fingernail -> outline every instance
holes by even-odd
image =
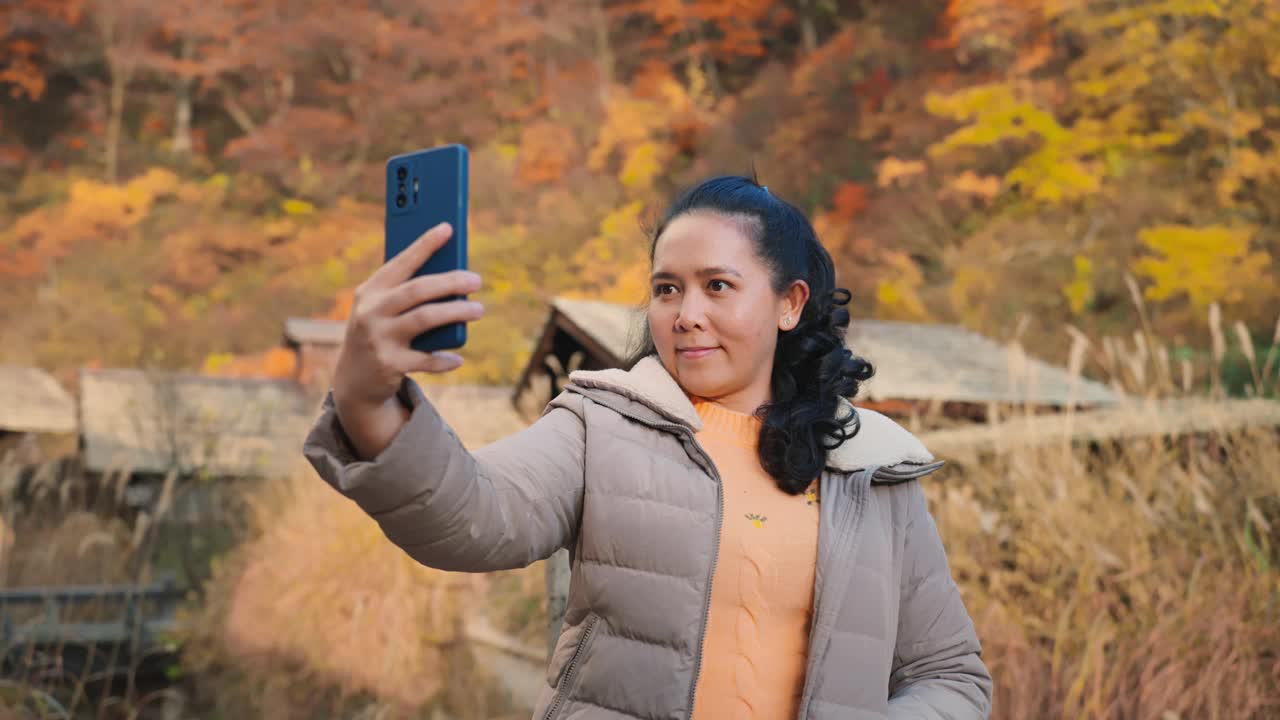
[[[481,277],[478,273],[467,271],[465,275],[466,281],[469,285],[475,288],[480,287],[481,281]]]
[[[469,309],[476,313],[483,313],[484,309],[484,304],[474,301],[469,303]]]

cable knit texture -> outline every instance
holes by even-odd
[[[757,418],[696,397],[689,397],[704,425],[695,437],[720,470],[723,486],[724,510],[718,557],[712,585],[711,604],[692,720],[770,720],[796,717],[803,689],[818,547],[819,514],[816,481],[807,493],[794,496],[783,492],[761,465],[756,452],[761,423]]]

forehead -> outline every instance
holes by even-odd
[[[731,265],[743,270],[749,265],[761,265],[749,234],[753,219],[743,216],[730,216],[710,211],[687,213],[676,218],[667,225],[658,239],[654,251],[654,270],[670,270],[707,265]]]

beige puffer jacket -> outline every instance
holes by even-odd
[[[693,437],[702,424],[690,402],[656,357],[645,358],[632,370],[579,371],[533,426],[472,453],[467,451],[413,382],[406,379],[399,396],[413,408],[410,421],[374,461],[358,461],[336,417],[330,395],[305,443],[304,454],[325,480],[375,518],[389,539],[425,565],[447,570],[482,571],[523,567],[565,546],[571,550],[572,579],[563,629],[550,663],[534,718],[687,718],[692,706],[721,523],[721,484],[715,467]],[[992,681],[979,656],[979,642],[950,572],[940,539],[917,480],[940,466],[915,437],[879,413],[861,409],[859,434],[831,453],[820,481],[820,540],[810,651],[799,718],[986,718],[990,711]]]

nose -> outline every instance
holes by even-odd
[[[675,325],[678,332],[688,332],[694,330],[705,330],[706,326],[704,304],[698,299],[692,295],[686,295],[681,302]]]

